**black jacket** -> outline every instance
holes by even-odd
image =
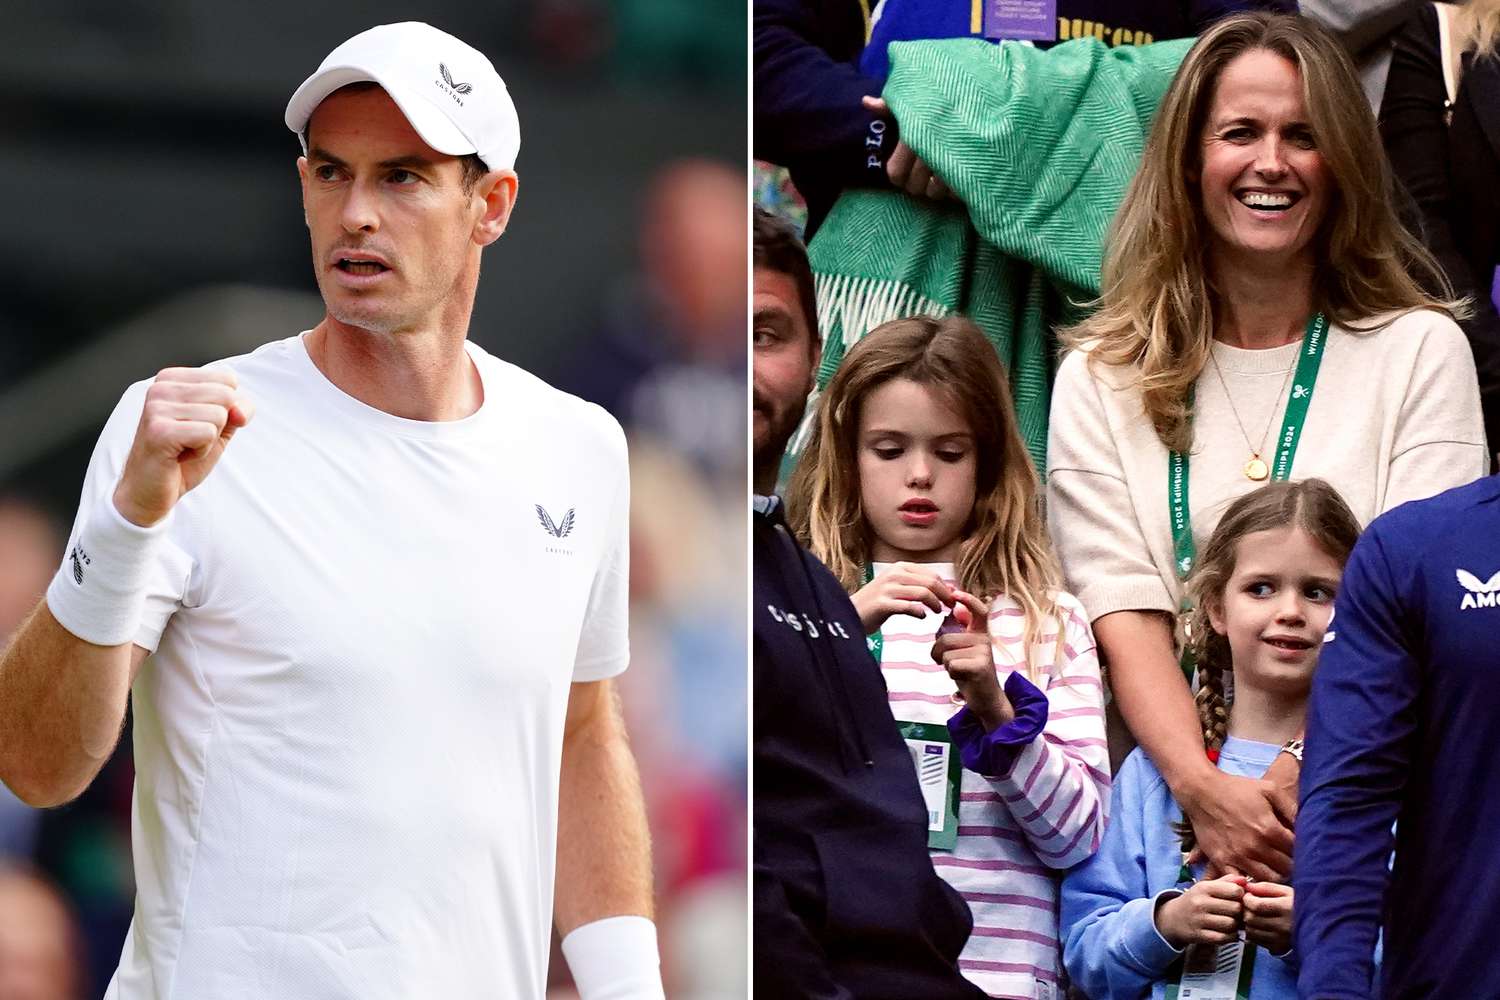
[[[868,650],[853,606],[833,575],[791,538],[778,514],[753,516],[754,669],[754,984],[756,996],[888,1000],[973,1000],[984,995],[957,972],[956,961],[973,925],[966,903],[934,871],[926,846],[926,814],[911,758],[888,706],[884,682]]]
[[[1442,70],[1436,8],[1429,4],[1415,12],[1398,33],[1381,110],[1381,130],[1387,153],[1398,177],[1417,205],[1422,239],[1437,258],[1458,296],[1470,296],[1476,315],[1462,324],[1475,354],[1486,433],[1491,453],[1500,447],[1500,318],[1490,297],[1494,272],[1500,261],[1500,56],[1476,60],[1467,54],[1450,125],[1444,123],[1446,92]]]

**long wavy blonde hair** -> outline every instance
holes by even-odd
[[[964,528],[956,568],[960,586],[988,601],[1003,593],[1019,603],[1025,615],[1023,638],[1028,676],[1038,676],[1033,650],[1048,621],[1056,622],[1057,643],[1049,663],[1055,663],[1063,645],[1064,628],[1056,599],[1062,578],[1045,529],[1038,477],[1021,436],[1005,372],[993,347],[971,321],[961,317],[934,318],[922,316],[894,320],[874,329],[848,352],[823,395],[810,438],[787,490],[787,517],[792,530],[851,593],[862,586],[874,539],[862,509],[857,442],[862,403],[872,391],[892,380],[905,379],[929,388],[964,418],[973,436],[976,459],[975,504]]]
[[[1456,10],[1453,22],[1455,48],[1459,51],[1473,51],[1477,57],[1493,57],[1500,42],[1500,0],[1470,0]]]
[[[1090,362],[1134,369],[1147,417],[1166,446],[1182,452],[1192,448],[1188,394],[1207,362],[1214,329],[1215,292],[1207,265],[1210,233],[1194,178],[1200,163],[1201,139],[1217,81],[1227,65],[1243,53],[1266,49],[1297,67],[1310,123],[1329,176],[1330,195],[1323,221],[1315,235],[1314,307],[1345,327],[1357,328],[1376,314],[1425,307],[1454,312],[1451,288],[1435,260],[1397,219],[1395,186],[1371,112],[1349,58],[1332,34],[1307,18],[1289,15],[1248,13],[1226,17],[1205,32],[1185,57],[1156,114],[1140,166],[1112,224],[1102,268],[1101,294],[1090,317],[1059,335],[1066,346],[1091,348]],[[1444,290],[1445,299],[1433,298],[1422,284]]]

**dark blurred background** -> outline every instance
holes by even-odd
[[[521,115],[520,196],[507,236],[487,251],[470,336],[488,350],[611,409],[632,436],[633,667],[621,681],[654,829],[668,995],[707,998],[745,995],[745,544],[746,6],[737,0],[434,0],[325,7],[273,0],[249,5],[160,0],[8,0],[0,40],[0,185],[8,206],[0,238],[0,643],[36,602],[57,564],[95,437],[124,388],[168,365],[200,365],[312,327],[321,317],[295,175],[298,142],[281,121],[288,96],[338,42],[374,24],[420,18],[484,50],[505,79]],[[128,832],[132,776],[128,731],[121,750],[78,803],[40,814],[0,795],[0,1000],[99,997],[114,967],[133,904]],[[553,961],[557,995],[568,995],[561,959]]]

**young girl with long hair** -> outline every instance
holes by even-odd
[[[1307,700],[1321,645],[1330,638],[1334,599],[1345,563],[1360,531],[1358,522],[1338,493],[1320,479],[1271,483],[1233,502],[1219,521],[1188,584],[1195,605],[1185,626],[1198,673],[1197,707],[1206,754],[1223,771],[1258,780],[1282,751],[1299,756]],[[1062,891],[1063,959],[1075,985],[1095,998],[1159,997],[1205,954],[1183,954],[1199,945],[1211,950],[1206,968],[1220,968],[1231,986],[1244,974],[1251,1000],[1297,997],[1295,959],[1290,955],[1293,889],[1280,883],[1251,881],[1235,873],[1208,878],[1201,864],[1188,865],[1196,841],[1162,776],[1141,747],[1135,749],[1115,777],[1111,823],[1098,854],[1066,876]]]
[[[954,785],[951,795],[929,799],[933,865],[969,902],[976,926],[958,962],[963,973],[993,997],[1060,997],[1054,871],[1075,865],[1095,851],[1104,830],[1109,785],[1100,674],[1090,629],[1078,601],[1061,591],[1039,504],[1039,482],[1019,431],[1003,369],[992,346],[968,319],[916,317],[889,322],[873,331],[848,353],[822,398],[814,430],[788,491],[789,524],[849,590],[885,679],[894,716],[908,734],[928,789]],[[963,761],[944,779],[941,745],[952,741],[947,754]]]

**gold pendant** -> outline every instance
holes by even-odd
[[[1269,474],[1268,465],[1257,455],[1251,458],[1244,466],[1244,473],[1248,479],[1258,482],[1266,480]]]

